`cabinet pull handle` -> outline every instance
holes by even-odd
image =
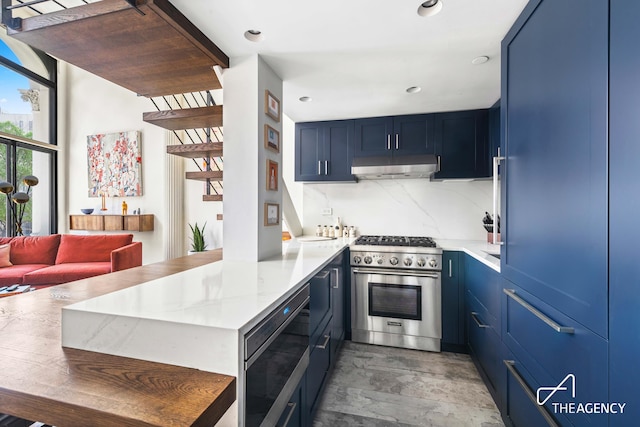
[[[551,415],[546,410],[543,405],[539,405],[536,397],[530,389],[528,385],[524,379],[520,375],[515,367],[515,360],[503,360],[503,362],[506,366],[508,370],[520,385],[527,396],[538,410],[543,417],[551,427],[559,427],[558,425]]]
[[[319,159],[318,164],[318,175],[319,175],[323,174],[321,172],[321,162]]]
[[[452,275],[452,259],[449,259],[449,276],[451,279]]]
[[[330,340],[331,336],[329,335],[324,335],[325,341],[322,345],[316,345],[315,347],[323,350],[326,349],[327,346]]]
[[[506,288],[502,290],[507,296],[513,299],[526,309],[553,329],[559,333],[573,334],[576,330],[572,327],[562,326],[556,322],[534,307],[515,293],[517,292],[513,289],[506,289]]]
[[[441,171],[441,157],[439,154],[437,157],[437,170],[438,168],[437,172]]]
[[[391,136],[389,133],[387,136],[387,150],[391,150],[391,139],[390,141]]]
[[[395,149],[398,150],[399,148],[399,134],[395,134]]]
[[[324,164],[325,175],[328,175],[328,160],[325,160],[324,162],[325,166]]]
[[[493,186],[493,244],[502,245],[505,243],[503,241],[497,242],[498,226],[498,187],[498,179],[499,165],[501,161],[505,160],[505,157],[500,155],[500,149],[498,146],[498,156],[493,158],[493,177],[492,175]]]
[[[294,413],[297,406],[297,403],[295,402],[289,402],[286,406],[290,408],[288,414],[282,425],[282,427],[287,427]]]
[[[339,289],[339,277],[340,273],[339,268],[332,268],[333,273],[334,271],[335,278],[334,282],[332,286],[335,289]]]
[[[471,316],[479,328],[487,328],[490,326],[480,322],[477,316],[479,314],[476,312],[471,312]]]

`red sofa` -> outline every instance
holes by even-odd
[[[0,286],[15,284],[44,285],[54,285],[126,269],[142,265],[142,242],[132,242],[133,234],[103,235],[62,235],[56,234],[47,236],[6,237],[0,239],[0,245],[9,244],[9,258],[12,265],[0,268]]]

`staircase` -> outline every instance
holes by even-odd
[[[205,192],[202,201],[222,201],[223,179],[222,106],[215,105],[210,91],[160,97],[151,99],[157,111],[142,114],[144,121],[164,128],[172,132],[180,144],[167,146],[167,153],[191,159],[199,171],[186,172],[186,179],[202,181],[206,182]]]
[[[180,144],[167,147],[166,153],[192,159],[199,171],[186,173],[186,178],[207,182],[202,201],[222,201],[223,181],[222,140],[222,105],[216,105],[210,91],[223,88],[213,67],[229,67],[229,61],[227,56],[167,0],[81,0],[84,4],[77,6],[78,0],[2,0],[2,21],[9,35],[47,53],[150,99],[157,111],[143,113],[143,120],[171,131]]]

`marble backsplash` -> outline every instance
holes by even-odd
[[[358,234],[416,235],[452,239],[486,239],[486,232],[482,225],[483,212],[492,210],[492,182],[487,180],[483,181],[456,181],[434,182],[424,179],[403,179],[401,180],[367,180],[356,183],[340,183],[304,184],[303,193],[303,226],[305,235],[313,235],[317,225],[335,225],[337,217],[341,218],[343,224],[356,226]],[[322,209],[332,208],[332,215],[322,215]]]

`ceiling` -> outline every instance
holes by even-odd
[[[172,0],[173,4],[229,56],[233,66],[233,58],[259,53],[283,80],[283,112],[296,122],[459,110],[491,107],[500,96],[500,42],[526,4],[528,0],[442,0],[443,6],[441,13],[431,17],[420,17],[416,11],[423,0],[324,0],[320,2],[293,0]],[[260,30],[265,39],[257,44],[244,39],[244,32],[249,29]],[[481,55],[490,57],[489,61],[481,65],[472,65],[472,59]],[[409,95],[404,89],[413,86],[421,86],[421,92]],[[312,102],[299,102],[301,96],[311,96]]]

